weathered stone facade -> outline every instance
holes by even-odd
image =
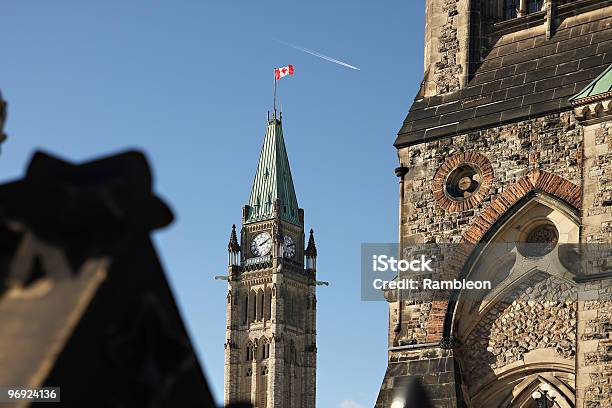
[[[459,78],[462,68],[461,64],[457,61],[459,46],[456,18],[458,14],[457,6],[458,0],[444,0],[443,10],[447,15],[447,21],[440,29],[438,51],[441,57],[439,61],[435,63],[435,68],[434,73],[436,85],[436,93],[441,94],[457,91],[460,85]]]
[[[431,0],[426,2],[425,51],[425,75],[422,92],[425,96],[436,95],[457,91],[465,83],[467,70],[465,61],[468,49],[467,38],[467,14],[462,11],[467,9],[469,1],[465,0]]]
[[[448,300],[419,301],[395,295],[389,296],[389,363],[376,406],[389,408],[403,379],[417,377],[425,384],[435,407],[532,407],[531,393],[543,384],[555,390],[559,407],[597,408],[612,407],[612,307],[612,260],[603,246],[601,256],[577,269],[566,256],[580,244],[612,244],[612,94],[599,83],[589,95],[572,99],[612,63],[612,1],[548,2],[543,10],[506,21],[484,21],[486,14],[478,9],[484,2],[445,1],[441,8],[436,0],[427,1],[425,80],[396,141],[400,166],[400,244],[479,245],[478,256],[461,249],[449,270],[454,276],[494,280],[494,288],[478,301],[459,290]],[[522,253],[521,245],[533,239],[551,239],[551,251],[535,256]],[[442,31],[439,37],[431,35],[433,25]],[[469,68],[465,82],[458,73]],[[480,45],[466,51],[463,44]],[[482,33],[483,26],[491,27],[491,33]],[[579,251],[589,251],[592,247],[581,246]],[[509,248],[501,252],[498,243]]]
[[[612,280],[610,276],[611,265],[609,252],[606,257],[599,258],[597,264],[587,273],[595,275],[591,280],[588,275],[579,287],[579,315],[578,327],[579,347],[577,370],[577,397],[587,408],[612,407]],[[611,100],[609,98],[598,101],[593,106],[593,114],[585,113],[584,106],[577,106],[574,111],[584,124],[584,168],[583,175],[584,183],[583,242],[606,244],[612,242],[612,176],[612,117],[609,109],[605,111],[595,108],[599,103],[608,106]]]
[[[544,273],[534,277],[537,283],[533,285],[527,284],[520,285],[493,308],[481,319],[467,338],[463,348],[467,378],[474,379],[481,378],[483,371],[492,368],[502,368],[509,364],[523,359],[525,354],[534,350],[551,348],[562,358],[568,359],[574,357],[576,352],[576,292],[573,285]]]
[[[460,243],[471,226],[470,221],[492,202],[498,195],[517,182],[532,170],[540,170],[558,175],[575,184],[579,184],[580,169],[578,165],[581,155],[581,130],[576,127],[571,112],[558,115],[551,115],[514,124],[483,130],[452,138],[433,141],[400,151],[400,162],[410,170],[405,182],[405,209],[402,220],[405,227],[401,233],[406,239],[422,233],[425,240],[441,243]],[[470,152],[486,153],[494,172],[491,190],[483,200],[467,211],[444,211],[436,200],[432,182],[438,170],[448,158]]]

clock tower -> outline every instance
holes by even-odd
[[[233,225],[228,248],[228,285],[225,353],[224,396],[225,403],[249,402],[257,408],[315,408],[316,363],[316,249],[312,229],[306,245],[304,230],[304,212],[298,205],[283,136],[282,115],[277,118],[276,111],[268,120],[263,144],[248,204],[243,207],[242,226],[239,238]]]

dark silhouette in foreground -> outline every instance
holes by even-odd
[[[0,339],[0,384],[27,387],[60,387],[61,407],[214,407],[213,399],[150,238],[151,231],[168,225],[174,217],[166,204],[153,193],[151,175],[144,155],[132,151],[78,165],[71,164],[44,153],[35,154],[23,179],[0,186]],[[32,402],[30,406],[47,405],[41,402]]]

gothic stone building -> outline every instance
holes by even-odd
[[[531,395],[544,385],[556,394],[555,407],[612,408],[612,279],[610,259],[603,256],[577,276],[563,259],[560,248],[572,244],[612,244],[612,14],[612,0],[426,0],[424,80],[396,140],[400,194],[400,245],[420,243],[479,244],[477,257],[465,252],[452,259],[455,278],[490,279],[495,286],[477,302],[460,291],[451,298],[420,301],[390,294],[388,367],[375,407],[391,407],[405,378],[419,378],[437,407],[539,407]],[[549,249],[533,257],[520,250],[523,242],[545,242]],[[505,243],[507,251],[486,251],[496,243]]]
[[[249,201],[243,208],[242,227],[239,241],[233,226],[228,247],[229,261],[225,355],[224,399],[226,403],[249,402],[258,408],[314,408],[316,377],[316,249],[312,230],[305,250],[304,212],[298,205],[283,136],[281,120],[275,113],[269,120]]]

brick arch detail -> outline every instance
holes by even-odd
[[[463,236],[462,242],[473,244],[479,243],[489,229],[515,204],[528,193],[532,191],[541,191],[554,196],[564,201],[576,209],[580,209],[581,203],[581,187],[566,179],[551,173],[539,170],[533,170],[506,189],[486,208],[473,220],[472,225]]]
[[[462,243],[470,245],[461,245],[446,260],[445,270],[449,272],[447,278],[453,279],[458,277],[471,253],[471,246],[480,242],[485,235],[498,220],[514,205],[529,193],[533,191],[539,191],[547,193],[564,201],[576,209],[580,209],[581,203],[581,187],[568,180],[551,173],[539,170],[533,170],[506,189],[498,196],[472,221],[472,225],[462,237]],[[449,326],[444,323],[452,323],[446,319],[452,316],[452,307],[447,300],[432,301],[432,308],[428,324],[426,341],[431,342],[442,341],[444,333],[448,333]]]

